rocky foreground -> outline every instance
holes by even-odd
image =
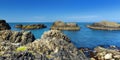
[[[29,38],[31,39],[26,39],[25,41],[29,41],[30,40],[30,42],[29,43],[25,43],[23,46],[21,43],[23,41],[20,41],[16,43],[17,42],[12,42],[12,40],[11,39],[7,39],[7,40],[1,42],[0,45],[0,60],[88,60],[81,50],[79,50],[73,45],[68,37],[62,33],[60,32],[62,31],[55,30],[51,30],[46,32],[42,35],[41,39],[36,40],[32,42],[31,40],[32,38],[33,39],[30,33],[26,32],[23,33],[23,35],[21,34],[22,37],[24,34],[27,35],[28,33],[29,36],[25,36],[27,37],[25,38]],[[9,34],[12,36],[15,34]],[[7,37],[9,37],[8,35]]]
[[[5,20],[0,20],[0,30],[7,30],[11,29],[11,28],[8,23],[7,24]]]
[[[120,30],[120,24],[113,22],[106,21],[102,21],[102,22],[95,23],[91,25],[88,25],[87,27],[92,29],[101,30]]]
[[[34,41],[35,39],[34,35],[29,31],[19,31],[21,32],[8,30],[2,30],[4,31],[0,31],[0,42],[8,41],[12,43],[18,43],[23,44],[23,45]]]
[[[120,50],[115,47],[110,48],[96,47],[94,50],[94,52],[91,58],[91,60],[120,60]]]
[[[45,28],[47,27],[43,24],[38,24],[26,25],[18,24],[20,25],[16,25],[15,27],[20,29],[27,30],[40,29]]]
[[[56,21],[56,23],[55,21],[51,27],[52,30],[74,30],[72,31],[76,30],[80,30],[80,27],[75,23],[65,23],[61,21]]]

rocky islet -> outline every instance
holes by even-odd
[[[48,27],[43,24],[36,24],[28,25],[30,24],[26,25],[19,24],[14,27],[21,29],[26,30],[27,30],[40,29],[45,28]]]
[[[57,21],[55,22],[54,22],[50,29],[55,30],[62,30],[75,31],[80,30],[80,27],[75,23],[65,23],[61,21]]]
[[[87,25],[88,28],[99,30],[120,30],[120,24],[113,22],[105,21],[101,21],[103,22],[94,23],[91,25]]]

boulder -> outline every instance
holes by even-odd
[[[33,42],[26,45],[26,46],[28,49],[28,51],[32,51],[35,55],[37,54],[41,54],[45,56],[45,58],[46,56],[48,60],[88,60],[88,58],[86,58],[86,57],[81,50],[79,50],[73,45],[68,37],[62,33],[60,32],[62,31],[54,30],[49,30],[51,31],[44,32],[44,33],[41,38],[41,39],[36,40]]]
[[[102,22],[95,23],[91,25],[87,25],[88,28],[100,30],[120,30],[120,24],[113,22],[106,21],[102,21]]]
[[[110,49],[101,47],[97,47],[93,50],[95,51],[94,54],[95,54],[92,58],[96,59],[97,60],[119,60],[120,58],[120,51],[117,49]]]
[[[56,21],[56,23],[55,21],[51,27],[51,30],[80,30],[80,27],[75,23],[65,23],[61,21]]]
[[[0,30],[7,30],[11,29],[11,28],[8,23],[7,24],[5,20],[0,20]]]
[[[29,31],[20,31],[22,32],[8,30],[3,30],[5,31],[0,31],[0,40],[3,41],[9,41],[13,43],[17,43],[26,44],[30,42],[33,42],[35,39],[34,35]]]
[[[45,28],[47,27],[43,24],[38,24],[26,25],[19,24],[14,27],[22,29],[27,30],[38,29]]]

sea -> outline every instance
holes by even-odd
[[[78,48],[83,48],[81,47],[88,48],[94,48],[98,46],[103,46],[108,47],[106,46],[114,45],[118,47],[120,47],[120,31],[111,31],[97,30],[90,29],[86,27],[88,25],[93,23],[79,22],[77,23],[80,28],[80,30],[78,31],[62,31],[64,34],[68,36],[74,45]],[[27,31],[31,31],[34,35],[36,39],[39,39],[44,32],[50,30],[50,28],[53,23],[54,22],[33,22],[35,23],[31,22],[32,23],[28,22],[30,23],[9,23],[10,27],[11,25],[11,30],[18,31],[22,31],[19,29],[15,28],[15,25],[20,24],[26,25],[29,24],[36,24],[41,23],[39,24],[44,24],[48,27],[47,28],[41,29],[29,30]]]

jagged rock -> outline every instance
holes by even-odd
[[[42,35],[41,39],[37,40],[36,40],[33,42],[26,45],[26,46],[28,49],[28,51],[33,51],[35,55],[37,53],[38,54],[42,54],[43,55],[44,54],[48,59],[49,60],[88,60],[82,52],[82,51],[77,49],[70,41],[67,36],[60,32],[61,31],[55,30],[51,30],[47,32],[46,32]]]
[[[11,29],[11,28],[8,23],[7,24],[5,20],[0,20],[0,30],[7,30]]]
[[[21,24],[17,25],[14,27],[26,30],[38,29],[45,28],[47,27],[43,24],[38,24],[28,25],[24,25]]]
[[[26,44],[30,42],[33,42],[35,39],[34,35],[29,31],[20,31],[22,32],[8,30],[3,30],[5,31],[0,31],[0,39],[3,41],[9,41],[13,43],[17,43]]]
[[[102,21],[102,22],[95,23],[91,25],[88,25],[87,27],[92,29],[103,30],[120,30],[120,24],[113,22],[106,21]]]
[[[120,58],[120,51],[117,49],[110,49],[101,47],[97,47],[93,50],[95,51],[94,54],[95,54],[92,58],[96,59],[97,60],[119,60]]]
[[[61,21],[57,21],[55,22],[54,22],[51,28],[51,30],[80,30],[80,27],[75,23],[65,23]]]

